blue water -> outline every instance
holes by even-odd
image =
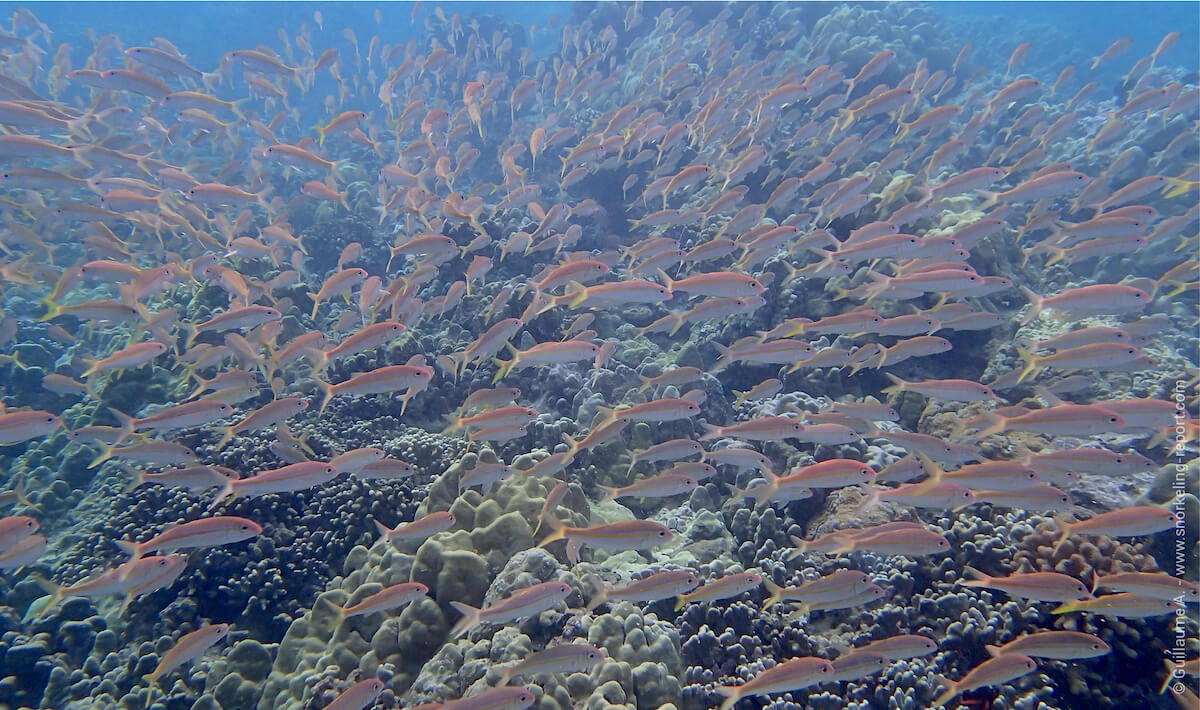
[[[56,431],[1,446],[3,511],[27,512],[13,490],[18,476],[38,502],[46,555],[0,574],[0,706],[88,710],[128,697],[144,708],[147,674],[182,633],[203,624],[232,623],[235,635],[161,683],[167,710],[190,709],[238,657],[263,676],[245,683],[243,697],[290,692],[288,710],[317,707],[372,673],[389,684],[385,710],[484,691],[500,666],[563,641],[588,640],[592,614],[552,615],[471,632],[469,663],[442,632],[466,616],[461,605],[494,601],[524,584],[605,574],[605,584],[682,566],[707,586],[734,569],[790,585],[849,568],[871,577],[889,608],[858,603],[791,622],[756,584],[727,598],[597,608],[598,628],[620,636],[608,674],[639,710],[718,708],[718,686],[735,686],[795,656],[829,657],[889,634],[932,634],[938,652],[846,684],[740,701],[737,707],[926,707],[935,673],[961,679],[1012,636],[1067,625],[1101,635],[1118,648],[1094,660],[1043,662],[1038,673],[969,694],[963,706],[986,709],[1001,694],[1010,707],[1100,710],[1173,707],[1157,690],[1171,637],[1170,618],[1115,622],[1101,613],[1081,613],[959,584],[969,564],[995,575],[1056,568],[1087,587],[1131,558],[1180,576],[1196,568],[1195,547],[1173,569],[1169,533],[1065,540],[1087,557],[1059,555],[1057,510],[996,503],[905,508],[899,487],[870,489],[901,501],[881,512],[858,478],[766,504],[754,499],[756,469],[726,467],[674,482],[685,493],[600,501],[659,469],[627,466],[630,453],[673,438],[701,440],[709,453],[741,433],[777,475],[839,457],[880,472],[919,447],[896,430],[941,438],[950,460],[1017,460],[1023,450],[1105,446],[1122,453],[1120,475],[1043,470],[1082,517],[1171,498],[1157,468],[1197,461],[1160,443],[1162,411],[1093,432],[1020,429],[1024,409],[1140,398],[1197,405],[1196,274],[1196,106],[1163,118],[1132,112],[1125,132],[1094,148],[1088,145],[1132,91],[1119,80],[1170,31],[1184,34],[1144,80],[1152,88],[1200,83],[1200,2],[965,2],[853,6],[877,19],[878,37],[822,20],[843,6],[643,3],[638,27],[625,29],[626,3],[442,2],[483,40],[512,39],[508,62],[450,35],[434,3],[66,3],[31,6],[53,33],[30,84],[47,97],[54,52],[69,47],[67,70],[83,68],[97,36],[117,35],[125,49],[167,39],[207,74],[232,50],[298,45],[340,51],[342,85],[322,70],[309,91],[267,74],[290,103],[248,97],[251,73],[238,67],[210,91],[276,132],[216,107],[218,128],[136,93],[65,84],[60,115],[3,124],[82,148],[126,149],[242,192],[233,203],[205,202],[136,160],[90,166],[72,155],[38,158],[62,173],[53,187],[0,185],[5,220],[0,325],[18,324],[0,348],[0,395],[7,407],[45,409],[75,429],[149,415],[230,367],[246,367],[256,393],[221,420],[157,434],[247,478],[306,457],[323,462],[358,446],[409,459],[414,476],[380,481],[349,470],[305,489],[213,499],[214,491],[126,486],[135,463],[88,466],[100,448]],[[119,622],[111,601],[73,599],[43,620],[22,617],[47,588],[32,572],[67,586],[123,561],[113,539],[146,540],[171,525],[217,514],[261,521],[262,534],[192,552],[180,582],[139,600]],[[189,327],[248,304],[279,306],[278,321],[228,328],[278,354],[296,337],[324,336],[329,347],[371,323],[398,318],[409,332],[319,370],[306,356],[273,370],[215,329],[188,341]],[[47,309],[122,294],[113,284],[71,281],[73,265],[111,255],[147,270],[179,261],[178,281],[141,298],[135,324],[80,325]],[[877,324],[922,313],[920,353],[883,363],[912,334],[795,327],[789,352],[832,357],[818,366],[721,353],[758,347],[772,330],[862,309],[879,307]],[[680,547],[624,549],[617,561],[589,541],[579,568],[559,544],[538,546],[555,521],[581,527],[621,520],[669,527]],[[1142,359],[1024,369],[1027,350],[1076,326],[1109,325]],[[915,520],[944,545],[933,559],[837,538],[837,554],[787,552],[798,540],[893,519]],[[429,600],[352,621],[336,635],[314,630],[323,593],[345,604],[370,583],[429,582]],[[465,398],[489,387],[518,387],[527,427],[484,447],[455,424]],[[639,302],[592,305],[579,284],[560,284],[540,311],[530,284],[562,261],[595,259],[604,284],[657,278]],[[553,473],[462,491],[465,452],[487,449],[516,468],[542,451],[579,454]],[[456,55],[447,72],[407,73],[385,110],[374,86],[402,61],[355,66],[347,29],[365,60],[371,40],[412,49],[413,65],[450,43]],[[497,522],[502,535],[486,536],[465,522],[425,548],[379,550],[376,524],[395,527],[451,509]],[[162,214],[112,219],[127,256],[98,228],[56,214],[97,203],[114,186],[148,190]],[[81,377],[88,364],[146,336],[173,343],[156,362],[96,377],[97,391],[57,393],[43,376]],[[1128,310],[1031,315],[1030,303],[1082,286],[1119,286],[1148,301]],[[1115,228],[1115,254],[1069,260],[1059,236],[1118,205],[1133,209]],[[507,372],[497,367],[540,345],[562,345],[582,314],[591,346],[615,348],[612,361],[556,359]],[[659,396],[686,415],[636,424],[603,449],[569,448],[616,420],[612,411]],[[994,388],[1002,401],[944,401],[889,386],[888,374],[914,382],[951,377]],[[926,61],[940,83],[905,112],[860,109]],[[283,396],[308,398],[287,434],[267,428],[221,437],[227,425]],[[330,385],[401,364],[427,376],[408,392],[331,393]],[[894,218],[910,245],[856,262],[850,235]],[[346,272],[339,256],[378,279],[378,304],[317,294]],[[1110,191],[1011,196],[1048,165]],[[988,102],[1019,75],[1049,85],[1066,65],[1079,69],[1064,92]],[[822,87],[819,65],[851,77],[886,45],[896,61],[842,99],[841,79]],[[521,316],[510,346],[457,368],[491,323]],[[719,260],[687,262],[690,248],[747,235],[778,238],[761,251],[737,242]],[[271,141],[336,162],[294,170],[254,151]],[[918,268],[928,245],[945,288],[889,288]],[[674,333],[653,326],[691,312],[701,296],[721,297],[722,318],[698,317]],[[728,270],[723,289],[653,295],[690,275]],[[931,200],[955,176],[998,165],[1003,178]],[[793,84],[815,75],[821,98],[768,102],[766,90]],[[940,238],[983,215],[995,231],[959,246]],[[314,127],[363,110],[362,133],[333,132],[320,144]],[[753,418],[799,428],[775,437],[725,431]],[[1110,207],[1111,191],[1158,173],[1165,182]],[[641,386],[672,365],[702,371],[684,384]],[[899,135],[935,106],[956,109],[948,123]],[[785,180],[828,168],[769,209],[764,203]],[[590,679],[539,678],[555,703]],[[1086,65],[1121,36],[1134,46],[1093,73]],[[927,175],[921,163],[955,136],[964,147]],[[182,358],[225,345],[225,360],[189,371]],[[940,27],[932,48],[910,41],[908,20]],[[263,670],[286,643],[308,666]],[[546,518],[535,517],[560,479],[573,485]],[[1071,111],[1077,120],[1052,143],[1037,134]],[[1093,79],[1100,90],[1068,112],[1065,100]],[[387,259],[429,235],[443,248]],[[968,42],[975,50],[948,82],[949,60]],[[736,406],[734,396],[777,380],[775,390]],[[1004,63],[1023,41],[1033,48],[1009,76]],[[535,186],[536,202],[509,209],[499,204]],[[514,87],[532,77],[532,97],[509,107]],[[173,308],[181,325],[140,326]],[[470,266],[491,267],[462,299]],[[969,432],[1000,422],[1000,434],[974,441]],[[1156,243],[1131,240],[1173,222]],[[418,174],[387,185],[388,167]],[[555,77],[607,52],[583,74]],[[171,90],[206,88],[176,75]],[[563,47],[564,26],[588,28]],[[726,14],[719,35],[698,29]],[[634,226],[656,214],[670,227]],[[0,21],[22,5],[0,2]],[[954,327],[974,315],[986,328]],[[516,558],[531,568],[500,574]],[[571,609],[590,593],[577,583]]]

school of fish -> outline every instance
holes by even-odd
[[[628,579],[588,577],[580,618],[618,599],[679,609],[748,599],[800,626],[813,614],[874,604],[894,592],[853,565],[858,553],[923,558],[950,553],[945,521],[984,505],[1054,518],[1062,539],[1144,539],[1184,525],[1176,507],[1143,502],[1098,512],[1066,492],[1089,475],[1129,478],[1194,455],[1196,350],[1152,392],[1134,393],[1132,374],[1163,367],[1162,331],[1193,328],[1199,286],[1197,124],[1200,89],[1167,71],[1179,32],[1148,49],[1121,38],[1097,58],[1077,57],[1056,76],[1024,69],[1029,42],[1016,47],[1005,67],[977,61],[969,44],[948,64],[907,48],[846,62],[783,5],[645,6],[635,3],[552,27],[491,26],[443,7],[412,7],[425,41],[393,42],[383,22],[364,47],[351,29],[337,36],[334,8],[271,47],[230,49],[216,66],[197,67],[166,37],[138,46],[98,32],[91,47],[55,45],[51,28],[23,9],[0,37],[0,175],[1,377],[5,379],[0,441],[10,469],[27,444],[52,438],[90,451],[98,475],[131,477],[130,501],[144,483],[184,488],[201,504],[188,522],[121,540],[95,540],[116,561],[85,579],[64,579],[44,563],[56,543],[35,503],[38,482],[8,474],[0,530],[0,570],[44,587],[25,620],[41,619],[69,597],[121,598],[120,611],[181,578],[192,551],[274,534],[254,520],[253,504],[354,476],[371,485],[425,485],[443,472],[388,456],[384,441],[319,460],[298,432],[329,417],[354,418],[358,398],[387,400],[399,421],[442,422],[435,432],[508,457],[546,450],[532,470],[482,463],[456,484],[488,496],[513,475],[559,479],[538,520],[538,542],[570,569],[598,551],[654,551],[680,532],[650,515],[574,528],[554,513],[571,482],[597,494],[593,505],[630,498],[674,508],[700,487],[755,511],[857,488],[863,516],[912,507],[917,515],[800,540],[779,554],[798,570],[790,586],[752,569],[709,580],[687,568]],[[1200,586],[1165,572],[1090,577],[965,567],[961,584],[1067,613],[1125,619],[1170,616],[1196,602]],[[941,640],[913,632],[895,635],[829,658],[793,656],[749,677],[722,675],[709,700],[727,710],[745,699],[868,680],[890,664],[934,655]],[[1097,635],[1050,627],[986,649],[989,659],[941,685],[925,707],[955,707],[965,692],[1017,683],[1050,659],[1082,664],[1111,650]],[[547,581],[480,609],[414,581],[397,584],[337,612],[338,619],[398,610],[427,595],[455,616],[446,642],[564,608],[574,587]],[[506,669],[497,687],[443,705],[444,710],[520,710],[535,704],[537,674],[587,672],[605,659],[591,644],[552,644]],[[578,391],[546,391],[550,371],[606,396],[604,407],[560,441],[533,441],[538,402],[574,399]],[[174,671],[218,650],[239,619],[198,619],[144,679],[148,700]],[[628,448],[625,432],[636,424],[690,435],[658,438],[602,480],[581,481],[581,464],[596,447]],[[670,349],[692,339],[703,364],[657,366],[610,387],[631,346]],[[311,257],[330,248],[292,223],[354,218],[369,227],[372,241],[346,244],[333,264]],[[268,437],[279,465],[259,471],[220,466],[209,456],[247,437]],[[448,510],[435,510],[392,529],[375,520],[382,544],[435,537],[460,525]],[[38,373],[45,396],[17,397],[24,341],[51,349],[54,366]],[[953,413],[954,431],[930,434],[898,412],[913,397]],[[386,688],[385,680],[349,678],[330,710],[371,708]],[[962,352],[986,341],[1010,354],[1008,367],[982,382],[987,356]],[[872,441],[907,451],[878,471],[863,455]],[[734,42],[731,32],[772,17],[772,30],[754,43]],[[453,325],[436,350],[414,351],[415,336]],[[124,392],[117,407],[114,383],[173,381],[176,385]],[[846,557],[847,568],[820,577],[811,568],[829,555]],[[1127,394],[1101,400],[1082,395],[1097,380]],[[777,404],[797,392],[823,404],[813,411]],[[1173,397],[1175,380],[1186,382],[1186,407]],[[1195,684],[1173,692],[1186,708]]]

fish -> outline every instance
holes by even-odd
[[[667,497],[688,493],[696,489],[699,485],[695,478],[687,475],[668,472],[635,481],[629,485],[618,487],[600,487],[607,492],[601,503],[624,497],[652,498]]]
[[[862,592],[872,583],[868,574],[855,570],[840,570],[794,587],[780,587],[769,579],[764,579],[764,584],[770,594],[764,602],[765,608],[785,601],[789,602],[816,603],[831,601],[839,598],[852,597]]]
[[[355,683],[339,694],[336,698],[323,708],[323,710],[362,710],[374,704],[376,700],[386,687],[385,683],[377,678],[368,678]]]
[[[1055,572],[1043,572],[1023,573],[1001,577],[994,577],[967,565],[964,569],[965,575],[974,578],[960,583],[969,587],[998,589],[1008,594],[1037,601],[1071,601],[1090,598],[1092,593],[1083,583],[1066,575]]]
[[[874,641],[864,646],[853,649],[854,652],[863,652],[879,654],[890,660],[904,660],[928,655],[938,650],[938,645],[934,640],[920,634],[902,634]]]
[[[441,511],[427,514],[423,517],[395,528],[389,528],[378,521],[373,521],[382,539],[390,543],[395,541],[412,540],[423,540],[435,534],[449,530],[457,524],[457,520],[453,514],[448,511]]]
[[[364,598],[356,604],[348,607],[343,607],[330,604],[335,607],[335,613],[339,621],[357,616],[385,612],[404,606],[428,594],[430,588],[419,582],[405,582],[386,587]]]
[[[1144,618],[1177,613],[1184,609],[1183,605],[1171,600],[1166,600],[1129,593],[1118,593],[1081,600],[1068,601],[1051,610],[1051,614],[1058,615],[1076,612],[1085,612],[1119,619],[1128,618]]]
[[[137,471],[126,487],[127,492],[148,483],[173,487],[178,487],[193,491],[203,491],[216,486],[222,486],[226,479],[238,478],[236,471],[225,467],[210,465],[196,465],[159,472]]]
[[[678,596],[675,605],[675,611],[679,610],[691,603],[707,603],[739,596],[763,584],[764,579],[761,574],[750,572],[729,574],[702,586],[698,589]]]
[[[606,656],[604,651],[588,644],[564,643],[536,652],[518,663],[503,669],[500,676],[499,686],[507,686],[513,678],[525,675],[534,675],[552,673],[586,672],[603,661]]]
[[[37,532],[41,524],[34,518],[27,516],[9,516],[0,519],[0,551],[4,551],[12,548],[21,541]]]
[[[628,601],[651,602],[687,594],[699,586],[700,580],[694,572],[685,569],[660,572],[632,581],[623,587],[613,588],[607,586],[596,575],[587,575],[584,579],[592,588],[595,593],[588,602],[586,609],[591,610],[610,601]]]
[[[1120,572],[1096,577],[1093,583],[1093,592],[1101,588],[1167,600],[1183,601],[1193,603],[1200,601],[1200,586],[1185,580],[1174,577],[1162,572]]]
[[[524,710],[532,705],[535,700],[535,694],[526,688],[503,686],[488,689],[473,695],[439,705],[440,710]]]
[[[41,410],[27,410],[25,411],[0,413],[0,445],[6,446],[46,436],[64,426],[60,417],[49,412]]]
[[[290,492],[302,490],[331,481],[338,476],[338,472],[330,463],[319,461],[305,461],[280,468],[262,471],[248,478],[227,480],[210,503],[209,510],[213,510],[227,499],[240,495],[254,497],[271,493]]]
[[[307,409],[309,405],[308,400],[297,397],[290,397],[275,400],[259,408],[242,419],[226,428],[224,433],[216,445],[217,450],[221,449],[239,433],[274,426],[295,416]]]
[[[725,698],[719,710],[730,710],[744,697],[755,695],[768,695],[802,689],[822,682],[833,677],[836,672],[834,665],[825,659],[813,657],[798,657],[783,662],[758,674],[753,678],[740,685],[720,686],[716,688],[716,692]]]
[[[1065,518],[1057,520],[1061,531],[1059,545],[1070,536],[1080,534],[1104,535],[1112,537],[1122,537],[1150,535],[1172,529],[1181,522],[1179,517],[1170,509],[1149,505],[1142,505],[1097,514],[1083,521],[1075,521]]]
[[[628,520],[596,525],[585,528],[569,527],[552,517],[546,519],[552,530],[551,534],[538,543],[538,547],[544,547],[558,540],[567,540],[567,555],[572,564],[578,564],[580,549],[584,544],[610,550],[649,549],[667,542],[675,536],[666,526],[656,522],[641,520]]]
[[[1016,653],[998,655],[985,661],[972,669],[960,681],[953,681],[940,677],[938,679],[939,684],[946,687],[945,691],[931,702],[930,707],[938,707],[947,706],[950,700],[967,691],[982,687],[1000,685],[1033,672],[1037,667],[1036,662],[1028,656]]]
[[[189,663],[201,657],[210,648],[228,636],[231,628],[229,624],[209,624],[179,638],[175,645],[165,654],[153,671],[142,677],[152,688],[160,678],[182,665]]]
[[[517,591],[508,597],[482,609],[476,608],[464,603],[452,601],[451,605],[463,615],[450,631],[450,638],[460,638],[480,624],[505,623],[534,616],[554,607],[568,598],[575,591],[570,585],[563,582],[550,581],[534,585]]]
[[[168,554],[177,550],[199,548],[237,543],[258,536],[263,532],[263,528],[252,520],[235,516],[215,516],[172,526],[148,540],[141,543],[125,540],[114,541],[117,546],[132,559],[137,559],[150,552],[157,552]],[[227,485],[235,479],[226,479]]]
[[[907,382],[889,373],[884,373],[887,378],[893,382],[893,386],[882,389],[882,393],[905,392],[915,392],[924,396],[945,401],[960,401],[967,402],[992,400],[998,397],[989,386],[966,380],[957,379],[939,380],[926,380],[919,382]]]
[[[334,397],[343,395],[360,396],[395,392],[401,390],[406,390],[405,394],[401,396],[403,413],[410,399],[418,392],[424,389],[433,378],[433,371],[430,367],[411,365],[390,365],[356,375],[340,383],[332,384],[319,379],[315,380],[323,395],[318,412],[323,412]]]
[[[1022,635],[1001,646],[988,645],[984,647],[992,657],[1008,654],[1018,654],[1032,657],[1051,658],[1061,660],[1072,660],[1096,657],[1107,654],[1112,649],[1106,642],[1092,634],[1074,631],[1044,631]]]

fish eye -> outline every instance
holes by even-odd
[[[45,421],[48,423],[52,423],[54,420],[54,418],[52,417],[47,417]]]
[[[243,526],[240,526],[242,530],[248,530],[249,528],[249,526],[245,525],[241,525]]]

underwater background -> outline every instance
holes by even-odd
[[[146,3],[0,4],[0,708],[349,709],[445,706],[446,710],[785,708],[1197,708],[1200,314],[1200,5],[1193,3]]]

